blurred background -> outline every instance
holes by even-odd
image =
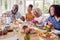
[[[0,0],[0,16],[3,15],[1,14],[7,10],[10,10],[14,4],[18,4],[19,6],[19,12],[23,15],[27,14],[26,13],[26,10],[29,4],[31,4],[35,7],[34,8],[36,7],[41,9],[43,13],[44,14],[48,14],[48,12],[50,5],[55,4],[60,4],[60,0]]]

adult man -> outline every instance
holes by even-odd
[[[13,5],[12,9],[10,11],[4,12],[8,15],[7,16],[11,18],[11,21],[14,21],[19,18],[23,20],[24,22],[24,17],[22,16],[21,15],[18,11],[18,7],[19,8],[17,4]]]
[[[31,21],[34,20],[34,16],[32,14],[33,5],[30,4],[27,9],[26,18],[27,21]]]

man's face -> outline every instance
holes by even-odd
[[[19,8],[15,6],[14,5],[12,9],[13,13],[17,13],[18,9]]]

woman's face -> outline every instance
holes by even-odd
[[[39,12],[38,14],[35,10],[34,13],[35,17],[39,17]]]
[[[50,15],[53,16],[54,16],[54,7],[51,7],[50,10]]]

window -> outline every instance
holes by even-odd
[[[1,12],[2,0],[0,0],[0,14],[1,16]]]
[[[2,0],[0,0],[0,6],[2,6]]]
[[[33,2],[33,0],[26,0],[26,13],[27,11],[28,5],[30,4],[34,5]]]
[[[34,8],[40,8],[41,9],[43,13],[48,13],[48,12],[50,5],[52,5],[54,2],[54,0],[26,0],[26,8],[27,8],[29,4],[33,4],[34,6]]]
[[[35,7],[38,8],[40,8],[43,12],[43,0],[36,0],[35,3]]]
[[[5,2],[5,9],[6,11],[8,6],[7,5],[7,0],[5,0],[4,4]]]
[[[2,0],[0,0],[0,9],[1,11],[2,1]]]
[[[48,13],[48,12],[50,5],[51,5],[55,2],[52,0],[45,0],[44,3],[44,13]]]
[[[29,4],[32,4],[34,7],[35,9],[35,7],[40,8],[43,12],[44,13],[48,13],[48,12],[50,5],[55,4],[59,4],[60,6],[60,0],[23,0],[22,1],[23,3],[23,5],[17,4],[21,6],[19,6],[20,8],[19,9],[20,13],[26,14],[25,13]],[[17,3],[22,0],[4,0],[0,0],[0,13],[2,13],[4,11],[11,9],[14,3],[15,4]],[[23,9],[24,12],[22,12]]]
[[[60,0],[55,0],[55,4],[56,4],[60,5]]]

